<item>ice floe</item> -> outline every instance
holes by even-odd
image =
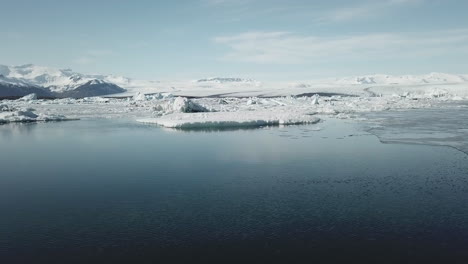
[[[33,122],[60,121],[71,120],[65,116],[53,114],[35,113],[33,108],[27,108],[17,109],[11,108],[5,105],[0,105],[0,123],[21,122]]]
[[[217,128],[240,127],[251,127],[266,126],[283,125],[306,124],[312,124],[320,122],[320,118],[313,116],[313,113],[280,112],[262,111],[241,111],[237,112],[221,112],[199,113],[186,113],[170,114],[160,118],[152,118],[140,119],[137,121],[144,123],[158,124],[165,127],[172,128],[188,129],[191,128]]]

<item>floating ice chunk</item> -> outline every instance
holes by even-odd
[[[172,107],[174,112],[192,113],[201,112],[209,112],[209,110],[202,106],[186,98],[182,97],[176,97],[174,101]]]
[[[49,121],[57,121],[72,120],[61,115],[38,114],[32,112],[36,110],[29,108],[25,108],[27,109],[22,109],[18,110],[10,109],[10,111],[4,111],[0,112],[0,124],[4,123],[17,122],[28,122]]]
[[[146,97],[145,94],[143,94],[139,92],[136,92],[138,93],[134,95],[133,98],[134,101],[146,101]]]
[[[15,122],[22,122],[35,121],[35,119],[39,116],[32,112],[32,109],[23,109],[25,110],[14,111],[10,111],[0,112],[0,123]]]
[[[27,95],[17,100],[24,101],[28,101],[37,100],[37,95],[34,93]]]
[[[319,103],[319,95],[315,94],[317,95],[315,95],[312,97],[312,101],[311,104],[314,105],[318,105]]]
[[[0,112],[7,112],[12,110],[9,106],[5,104],[1,104],[0,107]]]
[[[175,97],[170,93],[154,93],[156,94],[147,95],[146,98],[150,100],[160,100],[172,98]]]
[[[221,112],[199,113],[188,114],[184,113],[172,114],[164,116],[160,118],[153,118],[137,120],[138,122],[156,124],[170,128],[190,129],[197,128],[215,128],[238,127],[253,127],[266,126],[283,125],[306,124],[311,124],[318,123],[320,119],[312,115],[306,113],[286,112],[282,112],[274,113],[270,111],[243,111],[239,112]]]
[[[14,113],[17,114],[19,116],[28,117],[26,118],[31,118],[33,119],[38,117],[38,115],[34,113],[35,109],[29,108],[25,108],[27,109],[22,109]]]
[[[437,98],[443,97],[449,94],[448,93],[446,90],[442,89],[435,88],[430,90],[429,90],[428,94],[430,97]]]
[[[174,99],[169,97],[159,100],[156,102],[147,102],[151,104],[151,109],[154,111],[160,112],[159,114],[181,113],[179,112],[187,113],[206,112],[210,112],[210,110],[201,105],[194,102],[186,98],[182,97],[178,97]]]
[[[109,103],[110,101],[110,99],[109,98],[95,97],[86,97],[82,99],[84,103],[85,102],[89,102],[102,103]]]

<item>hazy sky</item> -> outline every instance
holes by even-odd
[[[325,1],[303,0],[151,0],[131,1],[115,0],[111,1],[87,0],[2,0],[0,18],[0,64],[15,65],[30,63],[63,68],[71,68],[79,72],[92,73],[115,74],[138,78],[161,80],[174,79],[191,79],[210,76],[245,77],[263,80],[292,80],[379,73],[400,74],[414,74],[434,72],[468,73],[468,0],[331,0]]]

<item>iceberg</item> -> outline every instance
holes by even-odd
[[[61,115],[51,114],[35,113],[33,108],[14,109],[9,107],[5,105],[0,105],[0,124],[8,123],[13,122],[38,122],[57,121],[74,120]]]
[[[145,94],[143,94],[139,92],[138,92],[133,96],[133,100],[136,101],[145,101],[146,99],[146,98]]]
[[[209,110],[202,106],[186,98],[182,97],[178,97],[174,100],[173,105],[173,111],[176,112],[190,113],[203,112],[209,112]]]
[[[179,113],[171,114],[158,118],[137,119],[138,122],[150,124],[156,124],[164,127],[171,128],[187,129],[206,128],[254,127],[285,125],[312,124],[318,123],[321,120],[312,113],[283,112],[259,111],[241,111],[237,112],[221,112],[199,113]]]

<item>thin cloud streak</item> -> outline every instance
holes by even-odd
[[[317,11],[313,8],[314,2],[302,3],[292,1],[286,5],[282,5],[275,2],[260,0],[201,0],[202,5],[224,10],[226,13],[225,21],[240,21],[243,19],[249,19],[260,16],[271,15],[281,17],[302,16],[312,18],[313,23],[318,24],[342,23],[354,20],[373,18],[377,18],[381,16],[390,14],[401,8],[412,8],[417,7],[429,1],[427,0],[379,0],[349,1],[347,6]],[[259,10],[258,3],[265,3]]]
[[[230,51],[221,59],[231,61],[258,63],[295,64],[302,64],[314,61],[320,61],[342,59],[357,59],[361,58],[372,59],[381,59],[425,56],[447,54],[452,54],[456,52],[468,52],[468,28],[459,30],[441,31],[422,33],[382,33],[329,37],[309,36],[299,35],[288,32],[249,32],[231,36],[222,36],[214,39],[215,43],[226,46]]]

